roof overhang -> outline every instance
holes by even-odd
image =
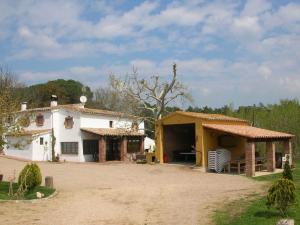
[[[278,140],[286,139],[290,139],[295,136],[294,135],[286,133],[269,130],[250,126],[238,125],[230,125],[210,124],[203,124],[203,127],[209,129],[221,132],[223,132],[242,137],[246,138],[250,140],[257,141]]]
[[[27,136],[36,136],[50,133],[51,131],[51,129],[45,129],[43,130],[24,130],[13,132],[8,133],[4,136],[12,137]]]
[[[121,128],[81,128],[81,130],[90,133],[95,134],[101,136],[117,136],[121,137],[125,136],[134,137],[141,137],[145,136],[145,135],[137,131],[133,131],[129,129]]]

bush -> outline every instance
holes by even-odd
[[[31,164],[27,164],[23,169],[19,175],[18,182],[19,185],[22,185],[22,188],[25,190],[31,190],[40,185],[42,181],[42,177],[40,169],[37,164],[33,163]]]
[[[292,181],[293,181],[293,176],[291,168],[288,161],[286,161],[284,165],[284,170],[282,176],[283,174],[283,178],[288,179]]]
[[[267,201],[266,205],[267,204],[268,208],[272,207],[272,206],[276,208],[284,218],[287,214],[288,207],[294,203],[296,198],[295,193],[295,186],[294,182],[288,179],[281,178],[273,183],[273,185],[269,188],[268,192]]]

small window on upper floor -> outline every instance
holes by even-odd
[[[112,128],[113,128],[113,121],[109,121],[109,127]]]
[[[44,116],[42,114],[38,114],[36,117],[36,125],[39,126],[43,126],[44,124]]]
[[[5,120],[6,124],[10,126],[13,125],[14,121],[14,117],[11,115],[10,115],[6,117]]]
[[[69,116],[65,118],[65,120],[64,124],[66,129],[72,129],[74,124],[73,117]]]

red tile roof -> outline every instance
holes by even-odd
[[[46,134],[51,132],[51,129],[45,129],[43,130],[23,130],[16,132],[12,132],[5,135],[7,136],[32,136],[37,135]]]
[[[81,105],[82,104],[69,104],[67,105],[59,105],[51,107],[46,107],[38,108],[28,109],[24,111],[18,111],[17,113],[36,112],[48,111],[58,109],[62,109],[69,110],[77,112],[85,113],[90,114],[94,114],[112,116],[116,117],[133,118],[137,118],[137,117],[130,115],[128,115],[124,113],[106,110],[100,109],[83,108]]]
[[[293,137],[295,136],[290,134],[259,128],[250,126],[236,125],[229,125],[209,124],[203,124],[203,127],[219,131],[230,133],[234,135],[236,135],[252,139],[284,139],[288,139]]]
[[[143,136],[145,135],[141,133],[136,131],[132,131],[127,129],[121,128],[81,128],[82,131],[84,131],[95,134],[103,136]]]
[[[245,120],[233,117],[227,116],[220,114],[211,114],[205,113],[189,112],[181,111],[177,111],[173,113],[172,113],[165,117],[167,117],[176,114],[198,118],[207,120],[228,121],[244,122],[246,123],[247,121]]]

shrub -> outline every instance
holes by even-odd
[[[40,169],[37,164],[33,163],[31,164],[27,164],[23,169],[19,175],[18,182],[18,184],[23,186],[22,188],[25,190],[31,190],[40,185],[42,181],[42,177]]]
[[[286,161],[284,165],[284,169],[283,174],[282,173],[283,178],[288,179],[292,181],[293,181],[293,176],[291,168],[288,161]]]
[[[294,182],[288,179],[281,178],[273,183],[273,185],[269,188],[267,198],[267,203],[268,208],[272,207],[272,206],[276,208],[284,218],[287,214],[288,207],[294,203],[296,198],[295,193],[295,186]]]

